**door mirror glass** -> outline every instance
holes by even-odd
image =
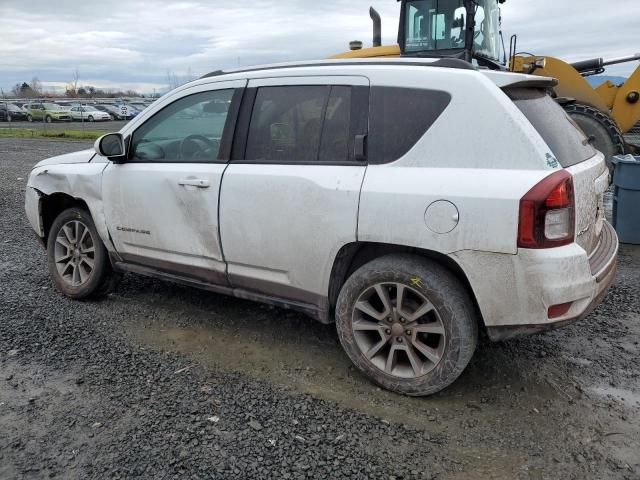
[[[97,153],[102,156],[110,159],[115,158],[124,157],[126,152],[125,150],[124,139],[121,133],[111,133],[103,136],[96,140],[94,147]]]

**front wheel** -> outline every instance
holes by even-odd
[[[340,291],[336,308],[336,325],[341,344],[354,364],[373,381],[386,389],[411,396],[431,395],[445,388],[455,381],[467,366],[476,348],[478,332],[473,303],[466,289],[452,273],[438,264],[421,257],[412,255],[389,255],[375,260],[363,266],[350,276]]]
[[[94,122],[94,118],[93,116],[89,116],[88,119],[89,122]]]
[[[45,119],[46,123],[52,123],[53,120],[51,116],[47,115]]]
[[[27,121],[29,122],[33,122],[33,118],[32,115],[29,114],[27,117]]]
[[[49,270],[56,288],[65,295],[75,299],[84,299],[104,295],[115,286],[114,275],[107,251],[99,236],[91,216],[86,210],[79,208],[71,208],[62,212],[54,221],[48,236],[47,249]]]
[[[12,118],[11,115],[7,115],[6,120],[8,122],[12,122]]]

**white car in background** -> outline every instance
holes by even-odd
[[[84,105],[86,106],[74,106],[70,108],[70,110],[73,120],[87,121],[91,122],[98,121],[107,121],[111,120],[111,115],[92,106]]]
[[[94,149],[60,156],[36,164],[26,188],[26,211],[30,223],[47,248],[49,270],[56,288],[76,300],[103,295],[112,288],[121,271],[149,275],[212,291],[300,310],[323,323],[336,323],[338,337],[353,363],[380,386],[409,395],[428,395],[447,387],[463,372],[475,350],[480,328],[494,341],[555,328],[585,317],[599,304],[615,279],[618,238],[604,217],[603,196],[610,182],[604,158],[545,90],[554,84],[554,79],[478,69],[459,59],[410,59],[306,62],[210,74],[164,96],[119,131],[99,138]]]

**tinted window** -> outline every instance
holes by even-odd
[[[319,161],[326,162],[344,161],[349,159],[349,148],[351,113],[351,105],[352,91],[351,87],[341,86],[332,86],[329,98],[327,105],[325,119],[322,132],[322,136],[319,155]]]
[[[259,88],[255,98],[244,159],[252,161],[279,162],[331,162],[340,163],[350,160],[354,103],[352,100],[354,88],[347,86],[283,86]],[[360,115],[366,119],[366,102]]]
[[[162,110],[144,123],[133,135],[131,161],[178,162],[193,163],[215,161],[218,157],[222,137],[234,90],[228,89],[195,94],[178,100]]]
[[[369,137],[369,162],[374,163],[385,163],[395,161],[407,153],[427,131],[446,108],[451,98],[448,93],[440,91],[390,87],[372,87],[371,92],[370,132]]]
[[[250,125],[246,153],[246,160],[279,161],[316,161],[318,157],[323,115],[330,89],[326,86],[285,86],[281,87],[263,87],[258,89]]]
[[[582,131],[557,103],[543,90],[529,89],[511,89],[506,92],[527,118],[545,141],[562,167],[566,168],[593,157],[597,153]]]

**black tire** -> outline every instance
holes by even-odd
[[[33,122],[33,118],[32,115],[28,114],[30,115],[27,115],[27,121],[29,122]]]
[[[47,115],[45,118],[45,122],[48,123],[52,123],[53,120],[51,116]]]
[[[73,207],[64,211],[57,216],[52,225],[48,236],[47,249],[49,271],[55,286],[60,292],[69,297],[77,300],[100,297],[110,292],[116,285],[119,275],[114,274],[107,251],[99,236],[95,225],[89,212],[79,207]],[[78,222],[86,227],[94,250],[93,255],[93,268],[88,274],[87,278],[78,285],[74,285],[60,273],[58,266],[60,262],[56,262],[56,248],[66,248],[59,245],[57,239],[63,227],[71,222]]]
[[[94,120],[93,116],[89,116],[88,119],[89,122],[94,122]]]
[[[336,322],[338,335],[345,351],[356,367],[377,384],[386,389],[410,396],[424,396],[436,393],[450,385],[460,376],[473,356],[478,340],[478,326],[474,305],[467,290],[451,272],[437,263],[416,255],[400,254],[381,257],[366,264],[351,275],[341,289],[336,306]],[[430,370],[410,378],[390,374],[377,366],[365,356],[354,333],[353,322],[359,312],[355,304],[361,296],[375,285],[393,283],[407,285],[430,301],[438,315],[441,327],[444,327],[440,359]]]
[[[607,165],[611,171],[612,167],[611,159],[616,155],[624,153],[625,149],[625,142],[622,134],[616,123],[610,116],[599,110],[593,107],[581,104],[572,103],[563,106],[566,111],[581,128],[586,135],[593,138],[593,146],[604,154]]]
[[[110,119],[111,121],[115,121],[116,119],[116,117],[112,114],[110,114]]]

